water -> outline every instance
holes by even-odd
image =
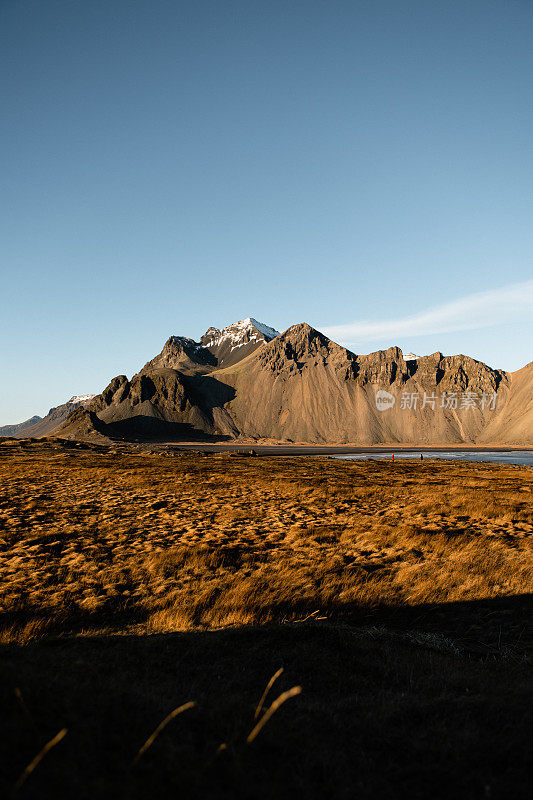
[[[488,462],[529,466],[533,466],[533,451],[507,451],[503,452],[493,451],[489,452],[469,451],[423,451],[424,460],[429,459],[462,460],[477,462]],[[392,451],[388,453],[368,453],[344,455],[336,455],[332,457],[343,460],[358,460],[379,459],[392,460]],[[394,451],[394,459],[411,459],[420,460],[420,452],[402,452]]]

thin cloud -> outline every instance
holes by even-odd
[[[476,329],[525,318],[533,318],[533,279],[502,288],[469,295],[458,300],[435,307],[424,312],[408,316],[385,320],[365,320],[343,325],[325,326],[321,328],[330,338],[349,344],[355,344],[362,340],[376,340],[437,334]]]

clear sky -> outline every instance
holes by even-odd
[[[532,360],[533,304],[533,3],[529,0],[239,0],[0,0],[0,310],[0,424],[18,422],[80,393],[99,392],[115,374],[133,374],[175,333],[197,338],[208,328],[252,316],[281,330],[305,320],[361,353],[396,345],[419,354],[463,352],[510,371]]]

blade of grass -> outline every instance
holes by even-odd
[[[14,690],[15,695],[20,706],[22,711],[28,720],[31,726],[38,735],[39,733],[38,728],[28,707],[22,695],[20,688],[16,687]]]
[[[254,719],[257,719],[262,709],[267,696],[269,692],[276,680],[280,677],[283,672],[283,668],[280,668],[274,673],[268,682],[262,695],[259,702],[254,714]]]
[[[63,739],[67,732],[67,728],[63,728],[48,742],[44,746],[31,762],[28,764],[19,777],[13,788],[13,793],[17,792],[21,787],[32,772],[33,772],[40,762],[49,751]]]
[[[283,703],[290,698],[300,694],[302,690],[301,686],[295,686],[280,695],[271,705],[247,737],[247,743],[249,744],[254,741],[254,740],[267,722]]]
[[[180,714],[196,705],[194,701],[190,701],[178,707],[168,714],[165,718],[156,728],[140,749],[134,759],[133,764],[137,763],[146,751],[153,743],[157,737],[172,719]]]

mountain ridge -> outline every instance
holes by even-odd
[[[406,360],[400,348],[394,347],[359,356],[306,323],[299,323],[280,333],[250,317],[223,329],[209,328],[199,342],[183,337],[169,337],[161,352],[129,380],[124,375],[113,379],[103,392],[55,430],[61,436],[77,436],[80,425],[87,436],[89,413],[96,415],[95,433],[131,437],[147,435],[177,440],[217,437],[318,443],[361,444],[399,443],[422,444],[531,443],[533,434],[533,362],[517,374],[498,370],[466,355],[444,356],[441,352]]]
[[[12,424],[5,425],[0,427],[0,436],[16,436],[17,434],[30,428],[42,420],[42,417],[35,415],[30,418],[20,423]]]
[[[84,395],[75,395],[63,404],[50,408],[45,417],[35,416],[28,420],[17,425],[7,426],[0,428],[0,436],[13,436],[17,438],[30,437],[30,438],[44,436],[54,430],[69,418],[72,412],[79,407],[86,407],[96,395],[92,394],[86,394]],[[6,432],[11,429],[10,433]]]

